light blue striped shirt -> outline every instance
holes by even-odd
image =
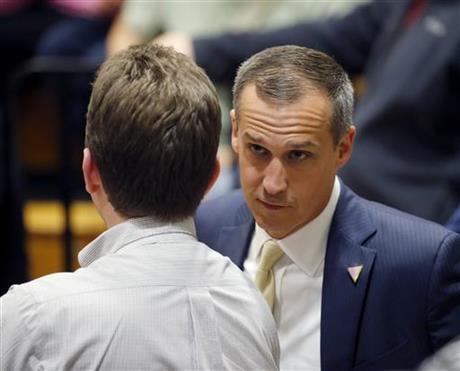
[[[264,299],[243,273],[227,259],[196,240],[192,219],[169,225],[160,224],[149,218],[138,218],[116,225],[101,235],[79,253],[81,268],[72,273],[59,273],[46,276],[22,285],[13,286],[0,300],[1,329],[0,336],[0,370],[173,370],[278,370],[279,348],[274,321]]]

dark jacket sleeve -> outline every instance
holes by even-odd
[[[383,1],[373,1],[358,7],[347,16],[340,18],[331,18],[317,22],[303,23],[284,28],[266,32],[225,34],[215,37],[200,38],[194,39],[193,44],[197,63],[203,67],[214,81],[227,83],[232,81],[239,65],[250,56],[268,47],[290,44],[304,46],[320,50],[332,56],[351,74],[357,74],[362,72],[374,41],[378,34],[389,11],[389,2]]]
[[[460,235],[450,232],[442,242],[435,260],[431,276],[430,289],[428,296],[428,328],[430,335],[433,350],[437,350],[454,338],[460,334]]]

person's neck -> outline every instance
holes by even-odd
[[[103,216],[101,215],[108,229],[127,220],[127,218],[120,216],[118,213],[114,212],[113,213],[107,214]]]
[[[127,220],[128,218],[118,213],[109,202],[101,202],[103,203],[97,202],[93,197],[93,202],[99,214],[105,222],[107,229],[108,229]]]

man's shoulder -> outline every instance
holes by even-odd
[[[46,275],[25,283],[18,285],[13,285],[7,293],[9,295],[19,295],[27,298],[27,299],[31,305],[39,305],[45,303],[52,302],[65,296],[79,293],[83,290],[90,290],[90,288],[85,286],[83,281],[77,279],[74,272],[60,272]]]
[[[434,248],[449,238],[456,239],[460,238],[457,234],[436,223],[385,205],[380,203],[364,199],[347,189],[346,194],[347,201],[345,201],[341,211],[341,220],[346,219],[347,215],[353,215],[352,209],[359,209],[360,214],[364,214],[363,218],[375,231],[375,241],[386,241],[386,246],[415,245],[420,249],[424,246],[430,246]]]
[[[431,221],[379,203],[370,201],[364,201],[368,203],[368,210],[376,224],[381,227],[385,226],[390,227],[389,232],[394,231],[394,232],[415,233],[420,234],[420,233],[432,235],[434,237],[439,237],[454,233],[438,223]]]

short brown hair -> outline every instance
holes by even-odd
[[[217,95],[214,87],[203,70],[189,58],[169,48],[153,45],[132,46],[109,59],[100,67],[94,84],[88,109],[85,144],[89,149],[100,173],[103,186],[114,209],[125,217],[153,216],[165,221],[174,221],[193,215],[203,196],[213,173],[221,126],[221,114]]]
[[[239,101],[244,88],[250,84],[255,84],[256,90],[261,98],[279,103],[294,103],[312,89],[319,89],[326,92],[331,101],[333,112],[331,127],[331,132],[335,144],[337,144],[340,138],[346,133],[352,122],[353,104],[354,100],[352,83],[344,70],[334,59],[323,53],[309,48],[291,45],[269,48],[257,53],[242,64],[238,71],[233,88],[233,105],[238,116]]]

